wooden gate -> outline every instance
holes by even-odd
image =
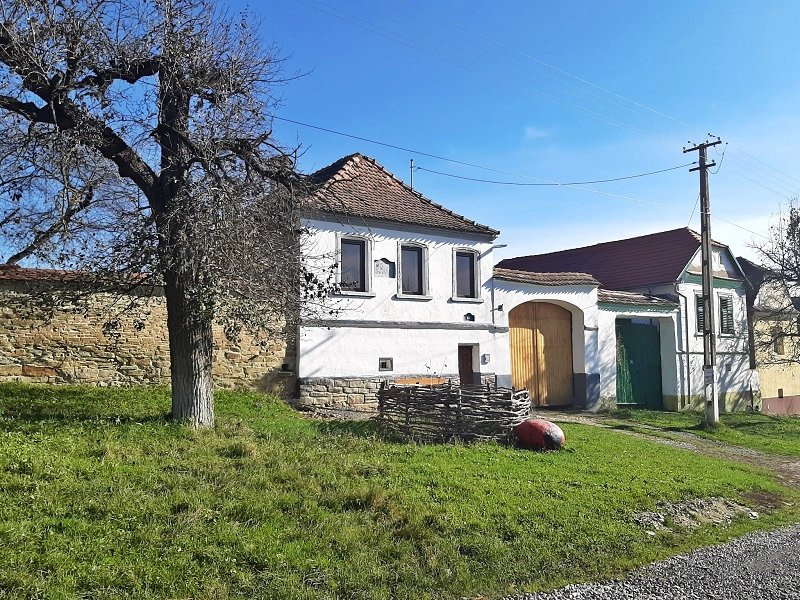
[[[627,319],[618,319],[616,326],[617,352],[617,403],[624,405],[637,405],[644,408],[658,410],[663,409],[663,401],[661,377],[660,335],[657,325],[635,323]]]
[[[573,399],[572,340],[572,317],[569,311],[556,305],[542,302],[528,302],[511,310],[509,314],[512,384],[516,389],[528,388],[533,406],[559,406],[571,404]]]

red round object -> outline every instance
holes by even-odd
[[[514,428],[514,432],[520,446],[529,449],[553,450],[560,449],[565,443],[565,435],[559,426],[547,420],[534,418],[526,420]]]

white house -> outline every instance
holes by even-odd
[[[298,341],[298,374],[301,403],[362,409],[373,403],[379,381],[390,379],[448,379],[471,383],[494,377],[499,333],[505,341],[505,335],[494,323],[491,289],[494,242],[499,232],[453,213],[412,190],[369,157],[356,154],[344,158],[311,176],[319,186],[310,203],[305,224],[314,242],[308,253],[335,263],[339,292],[329,300],[334,313],[328,319],[308,319],[302,324]]]
[[[546,254],[507,259],[497,267],[535,272],[577,271],[591,274],[599,283],[597,310],[598,370],[600,377],[599,407],[632,404],[675,410],[702,407],[704,402],[700,235],[686,227],[674,230]],[[741,268],[727,246],[714,242],[712,247],[717,340],[717,376],[721,410],[731,411],[757,407],[759,401],[757,373],[750,366],[744,279]]]
[[[305,224],[313,241],[307,255],[316,257],[321,273],[334,266],[339,292],[329,299],[329,314],[303,320],[298,337],[298,372],[300,404],[362,410],[374,409],[377,390],[382,381],[487,383],[530,390],[534,405],[598,409],[624,403],[678,409],[697,405],[702,396],[702,340],[697,336],[695,309],[699,288],[699,236],[687,229],[543,255],[507,259],[494,268],[493,252],[498,232],[445,209],[407,186],[370,158],[355,153],[311,175],[317,187],[308,202]],[[716,245],[718,301],[724,326],[719,342],[721,396],[729,410],[751,402],[744,295],[740,270],[726,246]]]

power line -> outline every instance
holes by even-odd
[[[536,180],[538,183],[506,182],[476,179],[432,170],[421,167],[414,168],[440,175],[481,182],[508,185],[547,186],[575,186],[637,178],[661,173],[686,167],[695,164],[694,162],[656,171],[615,178],[580,182],[557,182],[531,176],[493,168],[426,152],[398,145],[380,141],[319,126],[283,117],[273,115],[272,118],[278,120],[373,144],[422,156],[482,170],[523,178]]]
[[[536,180],[552,186],[561,187],[575,187],[579,190],[600,195],[627,200],[643,204],[662,207],[684,212],[685,208],[669,204],[646,200],[639,198],[579,186],[583,184],[568,184],[539,179],[531,176],[493,168],[409,148],[343,132],[283,117],[273,115],[271,118],[282,121],[369,143],[439,160],[496,173],[517,177]],[[738,228],[763,238],[767,237],[722,217],[713,215],[718,219]],[[671,168],[682,168],[690,165],[689,164]]]
[[[415,165],[414,169],[443,176],[476,182],[500,185],[523,186],[576,186],[619,181],[638,178],[667,172],[687,167],[696,164],[696,162],[689,163],[655,171],[620,177],[589,181],[567,182],[538,182],[534,183],[522,182],[514,182],[490,180],[475,178],[437,171]]]

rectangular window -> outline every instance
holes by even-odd
[[[341,263],[340,276],[340,286],[342,290],[366,292],[366,246],[364,240],[360,240],[342,239],[340,251]]]
[[[703,333],[704,329],[704,300],[702,296],[696,296],[696,331],[699,333]]]
[[[733,299],[729,296],[719,296],[720,334],[732,335],[735,333],[733,311]]]
[[[463,298],[477,298],[477,290],[475,277],[476,265],[475,266],[476,257],[474,253],[468,252],[456,252],[456,296]]]
[[[412,295],[424,295],[423,260],[423,248],[411,246],[401,246],[401,253],[402,293]]]

